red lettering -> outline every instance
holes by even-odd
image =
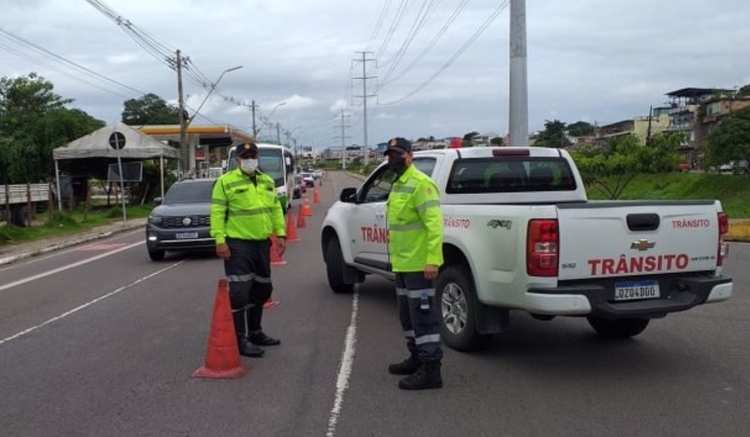
[[[617,275],[659,271],[664,270],[683,270],[687,268],[691,258],[686,254],[667,254],[665,255],[654,255],[634,257],[628,258],[625,254],[616,259],[612,258],[606,259],[593,259],[587,261],[590,268],[590,276],[607,275]]]
[[[388,241],[388,232],[386,228],[381,228],[376,230],[378,230],[378,239],[380,243],[387,243]]]
[[[601,260],[595,259],[593,260],[589,260],[588,262],[591,268],[591,276],[597,276],[598,272],[597,272],[599,264],[601,263]]]
[[[366,232],[367,228],[365,227],[361,227],[362,236],[362,240],[365,241],[366,241]]]
[[[635,257],[630,259],[630,270],[633,272],[642,272],[643,268],[643,257]]]
[[[677,256],[676,263],[676,268],[682,270],[686,269],[689,263],[689,259],[688,255],[684,254],[681,254]]]

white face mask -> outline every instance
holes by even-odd
[[[246,173],[251,173],[255,172],[258,167],[258,159],[241,159],[240,166],[242,170]]]

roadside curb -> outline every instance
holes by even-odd
[[[142,221],[133,222],[126,224],[114,229],[74,239],[40,249],[0,258],[0,266],[7,265],[22,260],[57,251],[85,243],[105,238],[123,232],[143,227],[146,222]]]

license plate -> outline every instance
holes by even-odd
[[[175,237],[177,238],[175,239],[194,239],[198,238],[198,233],[196,232],[184,232],[182,233],[176,233]]]
[[[614,301],[622,301],[642,299],[652,299],[660,297],[660,291],[658,281],[654,280],[646,280],[640,281],[620,282],[615,284],[615,290]]]

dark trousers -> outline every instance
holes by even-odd
[[[228,282],[231,307],[233,312],[236,335],[245,335],[262,331],[261,324],[264,304],[270,297],[273,289],[271,278],[270,253],[271,245],[270,239],[257,241],[227,238],[226,242],[230,251],[230,258],[224,261],[225,272]]]
[[[439,307],[436,303],[434,285],[433,281],[425,279],[423,272],[396,273],[396,287],[400,321],[407,341],[407,347],[412,356],[416,357],[423,362],[441,361],[443,355],[439,333],[440,321]]]

